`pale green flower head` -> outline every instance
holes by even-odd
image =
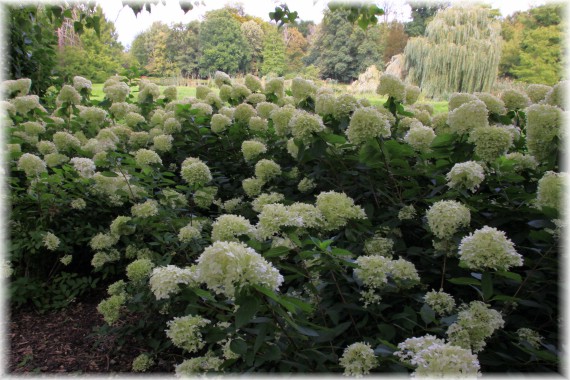
[[[251,118],[258,115],[257,114],[255,108],[249,104],[247,103],[242,103],[235,107],[234,114],[234,119],[236,122],[240,122],[244,124],[248,124]]]
[[[47,232],[44,236],[43,241],[44,245],[47,249],[51,251],[55,251],[59,246],[60,242],[60,239],[54,234],[50,232]]]
[[[129,223],[133,218],[126,216],[117,216],[113,221],[110,226],[111,234],[118,236],[123,235],[129,235],[135,232],[136,226],[130,225]]]
[[[125,101],[130,92],[130,89],[127,83],[121,82],[112,82],[113,84],[103,87],[103,91],[108,99],[115,103],[121,103]]]
[[[257,106],[257,104],[261,103],[266,101],[266,97],[264,94],[258,93],[253,93],[246,97],[245,102],[252,104],[253,106]]]
[[[247,140],[242,142],[241,149],[243,156],[246,161],[251,161],[267,151],[267,148],[265,144],[261,142],[253,140]]]
[[[443,316],[451,314],[455,307],[455,301],[453,297],[441,289],[438,291],[433,290],[425,294],[424,301],[435,313]]]
[[[232,122],[230,118],[220,113],[213,115],[210,122],[210,126],[212,131],[219,134],[225,131],[227,127],[231,125]]]
[[[345,194],[332,191],[320,193],[316,199],[316,207],[323,215],[325,219],[322,228],[327,231],[335,230],[346,225],[350,219],[365,219],[366,215],[361,207],[354,204],[354,200],[349,197]]]
[[[112,325],[119,319],[121,307],[123,306],[126,301],[125,295],[114,295],[100,302],[97,307],[98,312],[102,315],[104,320],[107,324]]]
[[[391,262],[390,275],[392,279],[398,287],[405,288],[409,288],[414,286],[420,283],[420,278],[416,268],[414,264],[402,258],[397,259],[399,260],[394,260]]]
[[[152,270],[155,266],[153,262],[149,259],[138,259],[127,265],[126,270],[127,278],[131,281],[136,283],[141,282],[145,280],[149,277]]]
[[[291,214],[293,220],[297,223],[301,224],[305,228],[319,228],[323,224],[324,220],[322,213],[313,205],[306,203],[296,202],[287,207],[287,209]]]
[[[185,165],[183,162],[181,169],[181,176],[185,181],[191,185],[201,186],[211,181],[212,180],[212,176],[209,168],[206,164],[199,160]]]
[[[67,103],[71,105],[76,105],[81,103],[81,96],[77,90],[72,86],[68,85],[64,85],[60,91],[56,99],[56,104],[60,107],[63,103]]]
[[[374,289],[379,289],[385,286],[388,282],[388,278],[392,269],[392,260],[388,257],[376,255],[370,256],[361,256],[356,259],[356,263],[359,267],[354,269],[354,274],[366,287]]]
[[[206,97],[211,91],[211,89],[207,86],[203,85],[200,85],[196,86],[196,98],[200,100],[204,100]]]
[[[565,80],[554,85],[546,94],[544,99],[544,103],[549,105],[556,106],[564,110],[565,110],[567,106],[566,101],[567,97],[566,96],[566,92],[568,88],[569,81]]]
[[[49,153],[44,156],[45,164],[46,162],[47,167],[54,167],[59,166],[69,161],[69,157],[65,155],[58,153]]]
[[[538,163],[534,156],[525,154],[518,152],[513,152],[505,155],[506,159],[514,161],[513,170],[518,172],[528,170],[534,170],[538,167]]]
[[[393,254],[394,241],[389,238],[383,237],[379,234],[375,234],[373,237],[365,241],[364,246],[364,252],[369,255],[377,255],[386,257],[391,258]]]
[[[353,95],[344,93],[346,94],[341,94],[337,97],[336,97],[334,106],[333,110],[333,114],[336,119],[340,119],[345,117],[349,117],[358,107],[358,101]]]
[[[64,151],[72,149],[78,149],[81,145],[81,141],[75,136],[67,132],[62,131],[58,131],[52,136],[52,140],[56,146],[59,151]]]
[[[245,85],[250,91],[255,92],[262,91],[263,87],[260,79],[257,77],[251,74],[247,74],[245,77],[244,82]]]
[[[138,149],[135,154],[135,160],[136,164],[140,167],[156,164],[162,164],[162,161],[159,155],[154,151],[147,149]]]
[[[172,148],[172,143],[174,139],[172,135],[166,134],[160,134],[158,135],[153,137],[153,145],[152,149],[159,152],[167,152],[171,150]]]
[[[234,84],[232,87],[230,95],[232,99],[237,100],[242,100],[248,97],[252,92],[245,85],[239,84]]]
[[[191,268],[182,268],[172,265],[168,265],[164,267],[155,267],[150,275],[149,284],[151,290],[157,300],[166,299],[170,298],[171,296],[180,292],[179,284],[190,285],[194,285],[196,281],[196,276],[195,269]]]
[[[563,114],[560,108],[545,104],[534,104],[525,109],[527,122],[526,127],[526,140],[529,153],[535,157],[540,162],[544,162],[554,154],[556,154],[559,143],[556,142],[557,138],[560,140],[563,122]]]
[[[297,110],[292,106],[285,106],[276,109],[270,113],[270,118],[272,119],[276,135],[282,137],[287,135],[291,133],[291,128],[289,123],[294,114]]]
[[[73,157],[70,161],[71,164],[73,164],[74,168],[79,175],[84,178],[91,178],[95,174],[96,166],[93,160],[88,158],[80,157]]]
[[[132,365],[132,370],[135,372],[145,372],[155,364],[151,357],[147,354],[140,354],[133,360]]]
[[[389,121],[384,116],[373,107],[357,108],[350,119],[350,122],[346,132],[347,137],[352,144],[359,145],[378,137],[388,138],[391,134]]]
[[[167,86],[163,91],[163,95],[166,100],[169,101],[176,100],[178,95],[177,92],[177,87],[175,86]]]
[[[204,103],[209,104],[209,105],[218,109],[222,107],[223,103],[219,95],[214,92],[210,92],[206,97],[204,100]]]
[[[26,96],[21,96],[10,100],[10,102],[13,106],[16,112],[21,115],[27,115],[31,111],[37,109],[41,110],[45,112],[45,108],[40,104],[39,97],[36,95],[24,95]]]
[[[118,295],[125,294],[126,290],[126,282],[123,280],[118,280],[110,285],[107,289],[107,293],[111,296],[114,295]]]
[[[38,122],[30,121],[29,121],[27,122],[20,123],[20,128],[24,127],[23,128],[26,134],[31,135],[37,135],[45,133],[46,129],[44,125]]]
[[[224,84],[220,86],[219,95],[220,99],[224,102],[226,102],[230,100],[232,96],[232,86],[231,86],[227,84]]]
[[[547,171],[539,181],[538,183],[537,192],[536,204],[539,208],[548,207],[563,211],[563,202],[565,190],[566,189],[567,173],[564,172],[558,173],[551,171]]]
[[[309,141],[312,135],[319,132],[323,131],[325,127],[323,123],[322,118],[318,115],[299,109],[294,112],[289,122],[289,127],[291,131],[292,136],[297,139],[305,141]]]
[[[315,188],[317,184],[316,183],[313,179],[305,177],[298,183],[297,188],[300,192],[304,193],[308,193],[309,192]]]
[[[454,110],[464,104],[479,99],[474,94],[466,93],[454,92],[450,97],[448,103],[448,111],[450,112]]]
[[[280,98],[284,96],[284,78],[280,77],[276,77],[278,78],[273,78],[266,82],[265,87],[265,93],[268,94],[273,94]]]
[[[468,142],[474,143],[475,147],[474,151],[476,155],[484,161],[488,162],[492,162],[501,156],[505,154],[512,145],[513,141],[513,136],[504,128],[492,126],[478,128],[470,132]]]
[[[484,170],[481,165],[474,161],[469,161],[455,164],[446,176],[447,184],[450,188],[464,189],[468,189],[474,193],[485,178]]]
[[[125,117],[125,121],[128,126],[132,128],[137,126],[140,123],[144,123],[145,121],[145,117],[140,114],[132,111],[127,113]]]
[[[90,124],[94,125],[98,125],[103,124],[107,116],[107,112],[103,109],[96,107],[85,107],[80,111],[79,116]]]
[[[489,126],[488,117],[488,112],[484,102],[478,99],[465,103],[448,113],[447,123],[449,126],[451,131],[461,135],[469,132],[477,128]]]
[[[315,113],[316,113],[322,116],[327,115],[331,115],[335,113],[336,105],[336,99],[334,95],[328,93],[318,94],[315,101]]]
[[[489,93],[483,92],[477,92],[473,94],[480,100],[484,102],[488,111],[493,114],[502,115],[506,114],[507,110],[503,101],[499,98]]]
[[[206,286],[217,294],[222,294],[229,298],[233,298],[235,294],[236,289],[247,285],[254,284],[265,286],[276,291],[284,280],[280,273],[267,261],[253,249],[240,242],[226,242],[218,241],[206,248],[197,261],[197,267],[198,281],[206,284]]]
[[[469,227],[471,216],[469,209],[459,202],[451,200],[443,200],[435,203],[429,208],[426,214],[428,225],[433,234],[440,239],[445,239],[450,238],[463,227]]]
[[[214,77],[214,81],[216,85],[220,88],[223,85],[231,85],[232,81],[229,75],[221,71],[216,71]]]
[[[369,343],[356,342],[345,348],[342,356],[339,361],[340,366],[344,368],[344,376],[352,376],[361,377],[364,375],[369,374],[371,369],[375,368],[378,364],[374,352]]]
[[[495,331],[503,327],[505,323],[500,312],[490,308],[488,305],[480,301],[473,301],[468,305],[462,305],[458,317],[457,321],[450,326],[447,331],[448,339],[448,344],[456,345],[466,349],[470,349],[475,353],[482,351],[486,344],[485,340],[492,336]]]
[[[279,108],[276,104],[263,101],[265,102],[260,102],[256,104],[256,109],[258,116],[265,119],[269,119],[272,111]]]
[[[255,177],[251,178],[247,178],[242,181],[242,186],[246,194],[250,197],[254,197],[258,195],[261,191],[262,188],[265,183],[265,181]]]
[[[121,119],[125,118],[125,117],[130,110],[129,104],[125,102],[114,102],[109,108],[109,112],[117,119]]]
[[[86,203],[84,199],[80,198],[75,198],[77,199],[73,199],[70,203],[70,207],[77,210],[81,210],[85,208],[86,207]]]
[[[262,159],[256,163],[255,168],[255,176],[261,180],[261,181],[266,182],[280,175],[282,171],[280,165],[272,160],[266,159]]]
[[[209,320],[199,316],[188,315],[183,317],[176,317],[167,323],[168,329],[166,329],[166,334],[175,346],[184,349],[190,353],[199,351],[206,344],[202,339],[202,328],[211,323]]]
[[[69,265],[72,261],[73,258],[72,255],[64,255],[64,256],[60,258],[60,262],[65,266]]]
[[[404,141],[405,141],[415,150],[419,152],[429,152],[431,149],[431,145],[436,136],[433,129],[420,123],[416,123],[418,124],[413,124],[404,137]]]
[[[541,84],[530,84],[525,88],[527,95],[533,104],[535,104],[540,102],[545,99],[545,98],[548,93],[552,88],[552,87],[547,85]]]
[[[92,88],[92,82],[89,80],[83,77],[79,76],[75,76],[73,79],[73,87],[78,91],[80,91],[84,89],[91,90]]]
[[[265,205],[275,203],[279,203],[285,199],[284,195],[276,192],[272,192],[270,193],[266,193],[260,194],[257,198],[252,201],[252,209],[257,212],[260,213]]]
[[[238,237],[252,234],[254,228],[247,219],[241,216],[230,214],[223,214],[218,217],[212,225],[212,233],[211,237],[212,241],[239,241]]]
[[[172,189],[166,188],[162,190],[162,197],[159,202],[160,204],[168,207],[173,209],[186,206],[187,204],[187,200],[185,195],[178,192]]]
[[[306,99],[310,97],[314,98],[316,95],[317,88],[312,81],[307,80],[297,77],[292,80],[291,85],[291,89],[292,95],[296,101],[300,101]]]
[[[141,148],[146,146],[150,143],[151,139],[151,138],[148,132],[144,131],[140,131],[138,132],[134,132],[130,134],[128,143],[130,147],[135,148]]]
[[[169,117],[164,120],[162,128],[163,132],[167,134],[170,134],[181,131],[181,125],[179,121],[175,118],[173,117]]]
[[[387,95],[394,98],[397,101],[403,102],[405,100],[406,86],[399,77],[392,74],[385,74],[380,77],[380,81],[375,93],[382,95]]]
[[[208,186],[197,189],[193,196],[193,200],[197,207],[207,209],[211,206],[214,201],[216,195],[218,190],[218,188],[214,186]]]
[[[139,103],[147,101],[155,101],[159,98],[160,94],[160,89],[158,85],[154,83],[149,82],[142,80],[139,84],[139,92],[138,99]]]
[[[19,78],[21,79],[3,81],[0,88],[4,97],[9,98],[16,97],[20,97],[28,95],[32,83],[31,79],[27,78]]]
[[[414,85],[406,85],[405,88],[405,104],[412,105],[410,104],[415,104],[419,97],[421,91],[419,87]]]
[[[133,217],[146,218],[158,215],[159,209],[157,200],[149,199],[145,201],[145,202],[133,205],[131,208],[131,213]]]
[[[287,140],[286,147],[287,151],[293,158],[297,159],[299,152],[299,148],[296,144],[294,140],[294,138],[291,138]]]
[[[519,341],[520,342],[526,342],[535,349],[539,349],[543,338],[537,331],[527,328],[521,328],[516,331]]]
[[[249,128],[251,131],[258,132],[266,132],[268,128],[268,122],[267,120],[257,116],[254,116],[249,119]]]
[[[467,265],[468,268],[478,270],[489,270],[508,271],[510,267],[523,265],[523,259],[521,255],[516,252],[513,242],[507,238],[504,232],[492,227],[484,226],[484,227],[463,238],[459,246],[459,255],[460,261]]]
[[[219,372],[221,367],[224,362],[223,360],[215,356],[209,351],[205,356],[200,356],[185,360],[180,364],[175,367],[175,373],[177,377],[193,377],[199,374],[202,374],[210,372]]]
[[[398,357],[402,362],[409,364],[413,364],[417,361],[415,359],[419,353],[431,347],[435,346],[444,345],[445,341],[432,335],[428,334],[421,337],[415,337],[409,338],[402,342],[398,344],[398,350],[394,352],[394,355]]]
[[[449,344],[440,344],[431,346],[417,353],[413,360],[413,364],[417,365],[416,369],[412,375],[419,378],[428,377],[472,378],[480,376],[480,364],[476,355],[471,352],[471,350]]]
[[[514,90],[510,89],[503,92],[501,96],[506,108],[510,110],[524,109],[531,104],[531,100],[529,98],[526,93],[524,93]]]
[[[273,203],[264,205],[258,217],[259,220],[255,232],[257,238],[263,240],[271,237],[280,232],[281,227],[286,226],[304,227],[303,219],[298,214],[291,211],[288,207],[278,203]]]
[[[413,205],[407,205],[403,207],[399,211],[398,215],[398,219],[402,220],[411,220],[415,218],[416,216],[416,211]]]
[[[47,172],[46,163],[39,157],[33,154],[29,153],[25,153],[18,159],[17,166],[18,170],[23,170],[28,178],[37,177],[41,174]]]
[[[212,115],[213,111],[213,109],[211,105],[203,102],[195,102],[197,103],[192,104],[192,110],[198,110],[198,111],[197,115],[202,116],[207,116]]]
[[[178,235],[178,239],[182,242],[190,242],[201,237],[201,229],[195,224],[190,224],[185,226],[180,229]]]

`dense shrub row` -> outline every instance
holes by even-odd
[[[390,97],[379,107],[347,94],[336,96],[328,89],[297,78],[287,90],[281,77],[263,82],[249,74],[241,86],[219,71],[215,77],[220,93],[198,86],[195,98],[178,100],[174,86],[161,93],[156,85],[141,80],[136,104],[132,99],[137,87],[128,78],[112,77],[104,84],[105,101],[89,101],[91,83],[80,77],[60,90],[53,109],[46,109],[38,97],[28,94],[30,80],[7,81],[3,85],[9,152],[10,243],[7,269],[10,273],[10,300],[12,308],[32,301],[40,309],[63,307],[93,287],[109,293],[97,308],[107,322],[98,332],[136,339],[143,352],[133,363],[133,371],[151,370],[158,360],[171,362],[177,374],[218,371],[342,372],[355,375],[371,372],[414,372],[418,374],[475,374],[481,372],[557,371],[559,362],[559,245],[562,227],[561,203],[565,173],[559,172],[559,153],[563,120],[562,83],[552,87],[531,84],[525,93],[506,91],[499,97],[486,93],[453,93],[448,113],[434,114],[429,104],[416,104],[420,89],[385,74],[377,91]]]

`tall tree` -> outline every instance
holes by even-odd
[[[174,64],[175,69],[178,75],[185,77],[198,75],[200,54],[199,37],[200,24],[197,20],[186,24],[179,23],[172,26],[167,40],[167,53],[171,58]]]
[[[263,52],[263,62],[261,68],[262,74],[266,75],[268,74],[283,75],[285,68],[285,44],[283,40],[283,36],[274,25],[268,25],[265,30],[265,34]]]
[[[438,10],[447,8],[450,3],[442,2],[429,2],[425,1],[408,1],[408,4],[411,8],[411,21],[405,23],[405,31],[408,36],[411,37],[423,36],[427,25],[432,19]]]
[[[244,71],[245,67],[251,56],[249,45],[241,30],[239,21],[234,18],[229,10],[225,9],[221,9],[208,12],[204,21],[201,26],[200,35],[201,56],[200,59],[200,73],[204,76],[213,75],[215,71],[220,70],[233,75],[239,71]]]
[[[416,37],[409,40],[405,50],[408,78],[421,87],[424,94],[431,97],[444,97],[453,92],[466,92],[489,91],[496,78],[500,58],[502,41],[500,24],[495,15],[488,7],[480,6],[468,6],[457,5],[437,13],[426,29],[425,37]]]
[[[102,9],[98,5],[94,14],[98,16],[100,20],[99,29],[99,35],[92,29],[85,30],[78,38],[78,43],[75,38],[67,38],[60,42],[60,46],[57,53],[58,61],[57,70],[66,82],[72,80],[73,76],[78,75],[83,76],[95,82],[102,82],[109,77],[122,71],[125,60],[122,44],[118,40],[118,36],[113,23],[105,20]]]
[[[408,40],[408,36],[405,31],[405,28],[403,24],[399,22],[394,21],[389,24],[387,32],[386,40],[383,55],[383,60],[384,64],[387,64],[393,56],[399,54],[403,52]]]
[[[563,44],[564,28],[563,15],[564,7],[560,4],[548,4],[543,6],[535,7],[526,12],[518,12],[503,21],[503,35],[506,42],[503,50],[503,54],[500,64],[500,75],[529,83],[540,83],[552,85],[559,81],[562,77],[564,65]]]
[[[257,21],[250,20],[242,23],[240,28],[250,47],[251,53],[251,60],[250,60],[248,70],[257,75],[260,69],[261,64],[263,47],[264,37],[264,32],[262,28]]]
[[[304,66],[302,59],[308,51],[308,42],[300,31],[294,27],[283,27],[283,36],[286,48],[286,62],[287,72],[294,73],[300,72]]]

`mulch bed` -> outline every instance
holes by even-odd
[[[103,337],[94,333],[97,326],[103,325],[103,319],[96,309],[99,300],[78,302],[73,304],[62,310],[52,311],[41,314],[33,310],[13,310],[9,312],[8,341],[5,347],[10,349],[9,360],[6,370],[10,373],[16,374],[31,373],[103,373],[130,372],[133,359],[141,353],[136,347],[126,345],[117,349],[115,339],[107,336]]]

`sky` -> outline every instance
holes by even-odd
[[[224,7],[226,4],[239,3],[243,5],[246,14],[259,17],[270,22],[268,15],[278,5],[286,3],[291,11],[297,11],[301,20],[312,21],[319,23],[322,19],[322,14],[329,0],[201,0],[201,3],[185,14],[180,7],[178,0],[161,0],[160,4],[151,6],[151,12],[144,11],[136,17],[130,8],[122,5],[122,0],[97,0],[104,12],[106,19],[114,23],[121,43],[126,47],[130,46],[136,35],[148,29],[154,21],[160,21],[168,25],[179,22],[187,23],[193,20],[202,20],[207,11]],[[544,4],[542,0],[488,0],[486,2],[499,9],[502,15],[506,16],[520,10],[525,10],[532,6]],[[410,11],[404,0],[379,0],[377,4],[391,3],[396,5],[399,20],[405,21],[409,19]],[[193,5],[196,0],[192,0]]]

